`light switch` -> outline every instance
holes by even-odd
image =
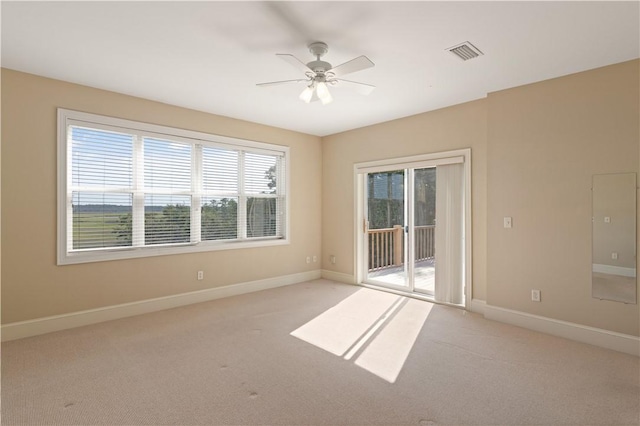
[[[605,216],[604,219],[604,223],[609,223],[611,222],[611,218],[607,216]]]
[[[504,223],[503,221],[504,227],[505,228],[512,228],[512,218],[510,217],[504,217]]]

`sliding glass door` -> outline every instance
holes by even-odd
[[[440,302],[461,305],[465,304],[465,168],[461,157],[430,161],[363,168],[361,197],[363,217],[362,250],[363,254],[361,267],[364,282],[406,292],[419,293]]]
[[[406,208],[407,199],[405,195],[407,170],[393,170],[382,172],[366,174],[366,208],[367,216],[366,220],[367,258],[367,279],[388,286],[407,288],[409,284],[407,277],[407,265],[405,261],[406,247],[406,240],[405,235],[407,227]]]
[[[413,230],[413,254],[410,258],[413,264],[414,291],[421,292],[433,296],[435,287],[435,274],[436,258],[435,243],[436,221],[436,167],[416,169],[413,173]]]

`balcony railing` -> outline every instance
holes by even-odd
[[[404,257],[404,227],[396,224],[393,228],[373,229],[368,230],[369,266],[369,271],[376,271],[391,267],[402,266]],[[414,234],[415,240],[415,261],[433,259],[435,255],[435,226],[432,225],[428,226],[416,226]]]

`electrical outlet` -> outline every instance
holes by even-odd
[[[612,260],[617,260],[618,258],[618,253],[614,252],[612,252],[611,256]]]
[[[540,302],[541,300],[541,291],[536,289],[532,289],[531,292],[531,300],[535,302]]]
[[[504,229],[505,228],[512,228],[512,218],[510,217],[504,217],[503,222]]]
[[[197,274],[197,279],[199,280],[203,280],[204,276],[204,272],[202,271],[198,271]]]
[[[334,255],[330,255],[330,263],[332,264],[336,264],[336,256]]]
[[[316,263],[317,261],[317,257],[315,254],[312,259],[313,263]]]
[[[307,264],[311,263],[311,257],[309,256],[306,257],[306,262]]]

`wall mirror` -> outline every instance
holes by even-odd
[[[608,174],[594,175],[592,185],[592,297],[599,299],[635,304],[637,300],[637,290],[636,229],[636,173]]]

